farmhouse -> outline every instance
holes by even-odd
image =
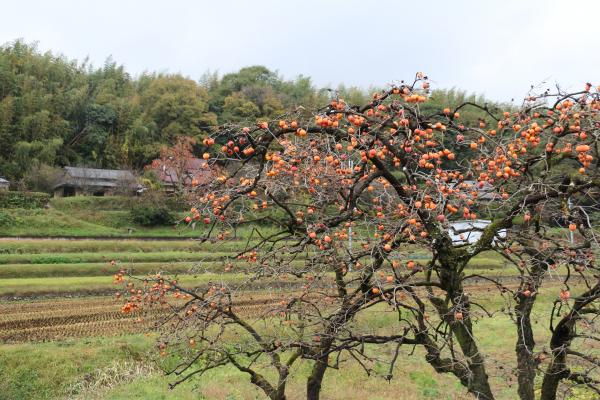
[[[180,162],[165,165],[164,163],[160,164],[157,159],[149,168],[155,171],[164,188],[167,193],[172,193],[184,187],[204,185],[210,182],[214,177],[214,170],[210,168],[205,160],[197,158],[191,158]]]
[[[1,177],[0,178],[0,190],[8,190],[10,185],[10,182],[7,180]]]
[[[72,167],[65,167],[63,175],[54,189],[54,195],[57,197],[66,197],[80,195],[86,195],[101,196],[115,194],[132,194],[140,191],[142,187],[138,183],[136,178],[130,171],[124,170],[114,170]]]

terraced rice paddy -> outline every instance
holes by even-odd
[[[120,304],[113,296],[117,289],[113,283],[112,277],[119,269],[110,262],[114,260],[138,273],[143,274],[167,270],[173,273],[186,274],[208,259],[212,263],[203,267],[202,274],[189,275],[182,278],[195,286],[207,283],[215,274],[206,273],[226,254],[207,253],[193,240],[166,241],[104,240],[36,240],[0,240],[0,300],[0,341],[11,342],[50,340],[78,337],[132,333],[148,329],[156,320],[150,316],[144,319],[120,313]],[[231,275],[232,280],[236,280],[236,275]]]
[[[243,272],[223,274],[224,260],[236,254],[245,243],[233,241],[219,245],[219,252],[211,251],[210,244],[201,244],[193,240],[118,240],[6,239],[0,242],[0,341],[11,342],[43,341],[74,337],[101,336],[149,331],[160,315],[140,316],[122,314],[120,310],[121,302],[115,299],[114,294],[119,288],[113,284],[113,276],[120,268],[111,264],[112,260],[138,274],[144,274],[165,271],[178,275],[178,280],[189,287],[199,287],[224,280],[231,284],[245,279]],[[272,293],[260,292],[260,287],[245,287],[249,295],[237,305],[243,313],[257,313],[280,300]],[[279,281],[273,283],[272,288],[292,286],[296,284]],[[286,296],[283,289],[279,295]]]
[[[120,309],[122,302],[114,298],[114,294],[119,288],[113,284],[113,274],[119,269],[109,262],[117,259],[120,264],[139,274],[167,271],[179,275],[178,280],[189,287],[199,287],[225,280],[231,285],[246,278],[242,273],[223,274],[223,260],[234,253],[241,243],[231,242],[219,247],[230,252],[210,252],[207,244],[201,245],[191,240],[166,241],[116,240],[29,240],[0,240],[0,299],[0,341],[7,343],[56,340],[76,337],[105,336],[145,332],[150,330],[159,319],[160,312],[142,316],[123,314]],[[247,295],[236,306],[239,312],[249,315],[267,311],[270,306],[280,301],[297,283],[277,281],[272,283],[270,292],[260,291],[259,287],[246,286]],[[472,290],[489,290],[489,286],[473,280]]]
[[[144,313],[143,317],[133,314],[122,314],[121,309],[121,303],[111,296],[87,297],[73,299],[59,299],[31,301],[8,302],[0,305],[0,341],[11,343],[59,340],[76,337],[107,336],[121,334],[139,333],[149,331],[159,319],[161,312],[156,310]],[[235,307],[238,313],[248,316],[252,316],[267,311],[273,305],[279,302],[281,298],[275,298],[271,295],[267,296],[258,292],[248,292],[248,299],[237,303]]]
[[[113,277],[120,265],[140,275],[162,271],[177,274],[178,281],[188,287],[203,287],[220,281],[235,285],[245,282],[249,276],[243,270],[224,272],[224,260],[237,254],[246,243],[241,241],[221,242],[216,253],[209,245],[188,239],[170,240],[120,240],[2,239],[0,243],[0,336],[5,358],[0,357],[0,367],[18,364],[31,353],[48,363],[64,358],[65,368],[78,364],[80,352],[96,352],[84,370],[89,371],[111,367],[115,360],[130,361],[133,354],[148,365],[154,365],[147,361],[154,341],[154,335],[146,336],[161,319],[161,311],[127,314],[121,312],[122,301],[115,298],[115,292],[123,289],[113,283]],[[301,289],[301,282],[291,280],[261,281],[261,285],[245,284],[234,308],[242,315],[251,317],[273,312],[277,305],[292,291]],[[49,399],[72,390],[73,385],[88,379],[75,367],[70,371],[61,370],[62,383],[57,385],[51,369],[34,365],[28,369],[45,377],[33,386],[11,391],[13,397],[34,395]],[[508,384],[513,378],[505,373],[505,363],[509,364],[515,339],[509,335],[500,339],[496,336],[484,336],[483,346],[492,359],[490,366],[506,393],[498,398],[515,398]],[[466,274],[494,275],[510,288],[517,283],[516,272],[493,253],[480,255],[469,267]],[[419,371],[417,376],[399,374],[396,391],[405,385],[412,385],[406,396],[430,389],[438,381],[452,383],[451,379],[444,376],[431,377],[430,367],[419,359],[409,359],[410,371]],[[475,300],[500,307],[504,304],[493,283],[474,277],[466,282],[466,288]],[[153,373],[149,373],[135,381],[140,394],[146,389],[151,376],[155,385],[153,396],[166,391],[167,381]],[[482,319],[477,329],[503,330],[512,325],[506,317]],[[386,324],[396,316],[375,312],[364,315],[358,323]],[[401,257],[413,259],[419,263],[427,262],[427,254],[408,248]],[[548,307],[559,287],[547,286],[543,307]],[[15,373],[7,377],[9,389],[17,382],[26,382],[14,365]],[[207,393],[228,380],[233,371],[227,370],[218,382],[203,390]],[[243,376],[235,382],[245,385],[243,393],[255,393]],[[340,379],[354,380],[361,372],[354,369],[349,375],[340,375]],[[452,387],[453,398],[463,398],[462,387]],[[373,387],[371,392],[383,395],[388,390]],[[226,398],[226,392],[219,393],[210,398]],[[560,282],[561,271],[554,271],[556,281]],[[192,392],[190,387],[180,389],[187,395]],[[320,283],[326,288],[329,284],[326,278]],[[118,261],[118,266],[112,265],[111,260]],[[130,390],[131,383],[123,383]]]
[[[177,276],[179,281],[189,287],[201,287],[217,282],[237,283],[247,279],[242,271],[223,274],[224,260],[234,255],[244,246],[244,242],[234,241],[220,244],[218,252],[211,251],[210,244],[201,244],[193,240],[117,240],[5,239],[0,241],[0,342],[20,342],[61,339],[72,337],[101,336],[149,331],[160,315],[140,316],[122,314],[120,310],[121,303],[114,298],[114,294],[119,288],[114,285],[112,277],[120,267],[110,264],[113,260],[138,275],[166,271]],[[276,294],[259,291],[261,287],[245,286],[248,296],[237,305],[243,313],[257,313],[278,301]],[[512,279],[510,270],[503,268],[493,256],[483,255],[472,268],[472,272],[478,272],[481,268],[490,269],[508,284]],[[287,289],[298,287],[298,283],[279,281],[272,283],[269,287]],[[473,290],[490,290],[489,285],[475,279],[470,282]],[[411,258],[426,259],[426,255],[411,252]],[[285,290],[281,290],[280,296],[285,296]]]

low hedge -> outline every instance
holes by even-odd
[[[49,202],[51,196],[49,194],[40,192],[31,192],[9,191],[0,191],[0,208],[16,208],[29,209],[44,208]]]
[[[133,222],[139,225],[147,227],[158,226],[165,226],[172,225],[176,222],[176,218],[169,208],[162,206],[141,205],[131,209],[130,215]]]

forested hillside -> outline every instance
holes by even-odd
[[[171,144],[176,137],[182,135],[200,138],[218,124],[274,118],[301,105],[307,109],[326,103],[334,91],[316,88],[309,77],[284,78],[263,66],[252,66],[221,76],[216,73],[198,71],[198,81],[178,74],[146,73],[133,77],[121,65],[109,58],[102,67],[93,66],[87,61],[70,60],[54,53],[41,53],[34,44],[16,41],[0,47],[0,174],[16,182],[31,182],[44,168],[67,165],[82,165],[109,168],[124,167],[140,169],[158,155],[161,146]],[[460,103],[468,96],[463,92],[452,90],[432,91],[430,99],[424,106],[433,111]],[[335,90],[350,103],[364,103],[369,94],[367,90],[340,86]],[[463,110],[463,119],[482,117],[478,110]],[[471,96],[474,101],[484,101]]]

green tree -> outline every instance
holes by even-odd
[[[146,122],[154,123],[164,141],[170,143],[178,136],[185,135],[189,136],[200,137],[207,132],[210,127],[216,124],[216,116],[208,111],[208,102],[209,96],[207,91],[194,81],[178,75],[157,75],[159,76],[145,77],[151,81],[140,94],[140,104],[144,112],[144,118]]]

